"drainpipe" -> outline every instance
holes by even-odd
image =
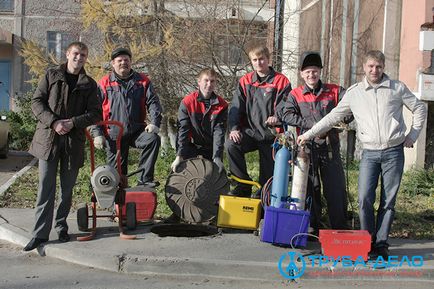
[[[321,57],[325,62],[325,40],[326,26],[326,22],[327,16],[326,18],[327,1],[322,0],[322,4],[321,21],[321,30],[320,49],[320,53]],[[320,77],[324,77],[324,70],[322,70],[322,76]]]
[[[346,52],[347,32],[347,27],[348,7],[348,0],[343,0],[343,6],[342,27],[341,45],[340,66],[340,73],[339,82],[341,86],[345,87],[345,83],[346,81],[345,77],[346,75],[345,71],[346,65]]]
[[[330,3],[330,21],[329,36],[328,55],[329,53],[328,62],[328,73],[327,78],[328,82],[331,82],[331,76],[332,56],[332,52],[333,32],[333,27],[334,23],[333,19],[334,7],[334,0],[331,0]]]
[[[359,0],[355,0],[354,3],[354,21],[353,25],[352,42],[352,47],[351,52],[352,50],[351,59],[351,78],[350,85],[352,85],[356,83],[357,77],[357,49],[358,51],[357,42],[358,38],[359,18]]]
[[[275,5],[275,9],[274,42],[274,47],[273,51],[274,55],[274,61],[273,65],[274,67],[277,71],[281,71],[282,69],[282,50],[283,22],[283,11],[285,3],[285,1],[283,0],[276,0]]]

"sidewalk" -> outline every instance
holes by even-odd
[[[77,230],[76,212],[71,212],[68,222],[72,239],[69,243],[58,243],[56,234],[53,229],[48,243],[38,249],[39,254],[82,265],[121,273],[199,276],[210,278],[243,279],[250,280],[277,281],[286,279],[279,273],[278,261],[282,258],[286,260],[282,255],[292,252],[320,255],[320,243],[309,243],[305,250],[293,250],[261,242],[258,237],[249,232],[231,230],[215,236],[194,238],[172,237],[160,237],[150,232],[150,226],[139,226],[134,233],[138,235],[136,240],[120,240],[117,224],[104,219],[98,219],[96,239],[81,243],[75,238],[86,234]],[[419,280],[434,281],[434,240],[425,240],[391,239],[391,255],[398,255],[398,264],[407,255],[411,263],[412,256],[423,256],[423,267],[408,266],[406,261],[402,266],[385,269],[374,269],[370,267],[348,267],[340,263],[333,267],[330,263],[319,267],[317,262],[314,268],[308,263],[301,279],[351,279],[376,280],[380,279],[395,280]],[[30,209],[10,209],[0,208],[0,238],[24,247],[31,238],[31,230],[34,220],[34,211]],[[288,267],[284,264],[282,270]]]

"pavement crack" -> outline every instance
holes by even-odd
[[[125,254],[119,255],[117,256],[118,260],[118,271],[119,273],[123,273],[124,271],[124,266],[126,262],[127,258],[127,254],[123,253]]]

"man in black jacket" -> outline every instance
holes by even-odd
[[[246,74],[240,79],[229,108],[228,126],[229,132],[229,137],[225,145],[227,149],[230,172],[237,177],[246,180],[251,180],[247,172],[245,153],[257,150],[259,150],[260,164],[259,184],[264,185],[273,174],[274,166],[272,156],[272,144],[275,137],[269,128],[278,125],[279,121],[276,114],[276,107],[282,100],[284,96],[288,94],[291,89],[291,85],[289,81],[286,77],[269,66],[270,58],[270,53],[267,47],[263,45],[258,45],[250,47],[248,55],[254,71]],[[251,193],[251,186],[247,185],[239,184],[232,193],[233,195],[250,197]]]
[[[214,91],[217,79],[217,73],[212,69],[206,68],[201,70],[198,76],[198,89],[183,98],[180,105],[178,113],[177,156],[171,167],[174,172],[182,160],[202,155],[203,157],[212,161],[216,164],[221,172],[224,168],[222,160],[223,155],[224,139],[226,129],[227,111],[228,104],[222,97],[215,94]]]
[[[345,186],[345,178],[340,153],[339,133],[337,129],[331,129],[328,133],[320,137],[315,138],[310,145],[310,165],[307,195],[312,197],[310,224],[316,235],[321,226],[320,221],[322,213],[321,192],[321,182],[327,205],[330,224],[333,229],[347,229],[347,194]],[[301,55],[300,64],[300,75],[305,84],[292,90],[288,96],[278,109],[279,118],[287,124],[296,127],[298,135],[304,133],[331,111],[343,97],[344,89],[338,85],[334,84],[324,83],[320,80],[322,61],[320,55],[313,51],[307,51]],[[344,122],[350,122],[353,118],[349,116]]]
[[[53,219],[56,190],[56,178],[58,167],[60,176],[61,188],[59,203],[55,219],[55,228],[58,234],[59,241],[66,242],[70,240],[68,233],[68,226],[66,220],[70,210],[72,198],[72,191],[80,168],[84,162],[85,128],[102,119],[101,106],[97,96],[97,86],[95,81],[87,75],[83,67],[87,59],[88,49],[84,43],[74,42],[68,46],[66,53],[67,63],[53,69],[49,69],[41,80],[33,97],[31,107],[38,121],[36,129],[29,152],[39,159],[39,185],[36,206],[36,222],[32,232],[33,236],[32,240],[24,247],[23,251],[29,251],[48,241]]]

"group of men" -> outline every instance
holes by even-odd
[[[338,131],[332,127],[340,121],[350,122],[354,117],[357,124],[358,137],[364,149],[360,166],[359,187],[360,227],[369,231],[373,239],[373,250],[384,257],[388,255],[388,236],[393,218],[395,201],[403,169],[403,146],[411,147],[416,140],[423,125],[426,113],[424,105],[400,81],[390,80],[384,72],[385,56],[379,51],[371,51],[366,54],[363,66],[365,78],[345,91],[339,85],[323,83],[320,79],[322,60],[318,53],[309,51],[303,54],[300,61],[300,74],[304,84],[292,90],[290,80],[270,66],[270,52],[265,45],[254,45],[247,51],[253,70],[239,80],[230,105],[215,92],[217,75],[213,69],[205,68],[197,76],[198,89],[183,98],[178,113],[177,155],[170,168],[176,172],[181,161],[200,155],[215,163],[221,173],[224,169],[223,154],[225,149],[230,173],[242,179],[250,180],[247,170],[245,154],[258,149],[260,166],[259,181],[263,186],[273,174],[272,146],[275,136],[271,130],[284,124],[298,128],[298,144],[309,146],[311,153],[308,192],[312,197],[311,225],[316,232],[321,226],[321,181],[327,205],[330,224],[333,229],[347,229],[347,197],[343,168],[340,156]],[[36,208],[36,223],[32,232],[33,238],[23,250],[30,251],[48,240],[53,221],[57,169],[59,165],[61,188],[55,226],[60,242],[70,241],[66,220],[71,206],[72,190],[84,157],[84,129],[89,126],[97,148],[106,150],[108,164],[116,165],[116,140],[120,131],[114,126],[94,126],[99,120],[116,120],[124,124],[124,131],[121,140],[122,173],[127,175],[129,146],[141,149],[139,185],[155,187],[154,168],[160,145],[159,131],[162,115],[160,102],[148,77],[132,69],[132,54],[128,48],[116,48],[111,55],[112,71],[97,83],[85,73],[84,66],[88,53],[88,47],[80,42],[72,42],[66,52],[67,63],[53,69],[49,69],[40,83],[32,99],[32,109],[38,121],[30,152],[39,158],[39,184]],[[406,135],[402,112],[403,105],[413,112],[413,122],[410,132]],[[239,184],[231,193],[237,196],[249,197],[252,193],[250,185]],[[381,196],[376,223],[374,209],[375,191],[381,175]]]

